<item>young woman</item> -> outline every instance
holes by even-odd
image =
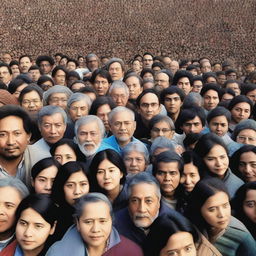
[[[171,215],[165,214],[158,217],[153,223],[150,228],[149,233],[144,244],[144,254],[148,256],[163,256],[176,255],[199,256],[208,256],[221,255],[216,248],[207,241],[189,221],[181,220]]]
[[[61,216],[59,214],[58,223],[56,229],[56,240],[59,240],[70,226],[73,224],[73,218],[72,216],[74,212],[74,204],[77,199],[89,192],[90,187],[86,172],[82,163],[72,161],[67,163],[60,167],[59,171],[54,181],[52,189],[52,196],[54,200],[60,207]]]
[[[8,254],[4,254],[2,255],[25,256],[27,255],[32,256],[45,255],[45,253],[53,241],[50,236],[54,234],[57,218],[58,207],[53,202],[49,195],[45,194],[34,194],[25,198],[20,204],[17,209],[16,214],[17,223],[16,226],[16,241],[9,245],[8,251],[4,251]]]
[[[47,256],[65,255],[84,256],[92,255],[95,256],[115,256],[119,255],[126,256],[143,256],[143,253],[138,245],[126,238],[118,234],[117,230],[112,226],[113,220],[113,211],[111,203],[106,196],[100,193],[90,193],[82,197],[75,203],[75,212],[74,216],[76,221],[76,226],[74,225],[69,229],[61,241],[55,243],[49,250],[46,255]]]
[[[68,162],[73,161],[84,161],[85,159],[84,155],[80,152],[78,147],[76,143],[73,142],[73,140],[65,138],[63,138],[60,140],[51,147],[50,152],[53,157],[62,165],[63,165]]]
[[[235,174],[239,177],[246,182],[256,181],[256,146],[250,145],[245,145],[238,150],[232,155],[230,163],[230,167]]]
[[[233,208],[235,211],[235,215],[239,220],[243,222],[254,238],[256,241],[256,231],[255,227],[256,225],[256,181],[252,182],[249,182],[240,187],[235,196],[233,200]]]
[[[90,172],[90,182],[92,192],[100,192],[105,194],[112,203],[115,211],[126,206],[127,204],[127,193],[125,184],[126,178],[126,170],[125,165],[122,158],[116,151],[109,149],[98,152],[93,159],[89,168]]]
[[[197,227],[202,233],[206,235],[211,243],[225,256],[248,255],[256,255],[256,245],[254,240],[250,233],[242,228],[238,223],[233,223],[235,218],[231,217],[231,207],[229,201],[230,200],[228,192],[223,182],[217,178],[210,178],[198,182],[191,194],[191,196],[187,210],[186,215]]]
[[[35,193],[39,194],[40,193],[51,194],[52,185],[55,178],[58,172],[60,165],[54,158],[50,157],[49,158],[45,158],[39,161],[32,167],[31,171],[32,181],[32,185],[35,191]]]
[[[209,133],[202,136],[197,143],[194,150],[203,161],[203,165],[202,167],[203,173],[205,177],[217,177],[222,180],[225,184],[232,199],[239,186],[243,185],[243,181],[236,176],[232,172],[229,168],[229,162],[228,151],[224,143],[220,137],[213,133]]]

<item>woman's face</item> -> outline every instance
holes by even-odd
[[[75,200],[88,193],[89,191],[89,183],[87,178],[83,171],[79,171],[70,175],[70,176],[64,185],[64,189],[65,199],[68,204],[73,205],[75,202]]]
[[[159,256],[181,255],[192,256],[196,256],[197,254],[195,245],[193,240],[193,236],[188,232],[186,232],[180,231],[182,232],[178,232],[170,236],[165,246],[160,252]]]
[[[238,168],[239,170],[242,174],[246,182],[256,181],[256,155],[254,152],[250,151],[242,154],[241,154],[239,162],[239,166]]]
[[[230,220],[231,214],[231,209],[228,196],[226,193],[221,191],[222,192],[217,192],[215,195],[211,196],[206,200],[201,209],[201,214],[206,222],[212,227],[212,232],[217,233],[224,229],[228,226]]]
[[[47,168],[42,170],[35,178],[35,179],[32,183],[36,193],[40,193],[51,194],[51,190],[52,188],[53,182],[57,174],[58,170],[56,166],[51,166]]]
[[[43,107],[43,103],[41,99],[40,98],[39,94],[35,91],[32,91],[25,94],[24,95],[21,104],[22,107],[31,113],[36,113]]]
[[[224,178],[224,177],[229,165],[229,159],[226,150],[220,145],[215,145],[203,159],[210,172],[216,175],[220,178]]]
[[[44,219],[40,214],[31,208],[26,208],[21,214],[16,226],[16,238],[23,251],[25,255],[38,255],[42,250],[44,246],[45,241],[47,240],[48,236],[53,234],[55,230],[55,226],[51,227],[51,225],[47,222]]]
[[[191,192],[194,188],[196,184],[200,179],[200,175],[199,174],[198,169],[192,162],[190,163],[184,164],[183,174],[180,180],[180,182],[183,186],[187,192]]]
[[[107,159],[105,159],[99,164],[97,172],[96,177],[98,183],[101,188],[107,191],[119,190],[120,186],[120,180],[123,176],[123,174],[120,170],[120,169]]]
[[[251,113],[251,109],[249,104],[245,102],[241,102],[241,103],[236,104],[231,110],[232,119],[237,123],[238,123],[243,120],[245,120],[249,118]]]
[[[76,153],[75,153],[73,149],[66,144],[64,144],[57,147],[54,153],[54,158],[62,165],[63,165],[68,162],[72,161],[76,161],[77,159]]]
[[[247,191],[246,196],[243,203],[243,208],[244,212],[249,219],[254,223],[256,223],[256,191],[255,189],[251,189]]]
[[[89,203],[84,207],[83,212],[79,219],[77,221],[77,228],[81,235],[87,246],[88,251],[90,252],[90,248],[93,248],[97,250],[101,251],[102,255],[111,232],[112,228],[112,220],[109,207],[105,202],[93,202]]]

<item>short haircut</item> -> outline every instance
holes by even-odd
[[[217,92],[219,100],[221,97],[221,91],[220,87],[216,84],[212,83],[207,83],[209,84],[205,84],[201,90],[200,94],[201,94],[202,97],[204,97],[204,94],[208,92],[209,90],[213,90]]]
[[[46,55],[42,56],[39,56],[36,60],[37,67],[38,65],[39,67],[42,61],[46,61],[49,62],[49,63],[52,67],[55,63],[54,59],[50,56],[44,56]]]
[[[108,83],[112,83],[113,82],[111,77],[108,71],[104,69],[97,69],[93,71],[91,78],[91,83],[94,83],[97,76],[104,78],[108,80]]]
[[[83,125],[94,122],[96,122],[98,126],[101,133],[101,137],[103,138],[105,133],[105,128],[103,123],[101,119],[98,117],[94,115],[89,115],[82,117],[77,120],[75,124],[74,131],[76,136],[78,135],[78,131],[80,126]]]
[[[194,92],[190,92],[185,98],[183,102],[182,108],[184,109],[194,107],[201,107],[203,101],[202,96],[198,93]]]
[[[115,115],[120,112],[125,112],[129,113],[130,116],[133,121],[135,121],[135,113],[130,109],[126,107],[120,106],[115,107],[108,115],[109,121],[111,124],[112,122],[112,120]]]
[[[26,94],[34,91],[37,93],[41,101],[43,98],[43,90],[37,85],[29,85],[23,89],[20,94],[18,99],[21,105],[23,99]]]
[[[8,86],[8,90],[12,95],[21,85],[26,84],[24,81],[24,80],[16,78],[10,82]]]
[[[136,102],[136,104],[139,108],[140,106],[140,102],[143,97],[147,94],[150,93],[155,94],[158,100],[160,106],[160,99],[158,94],[156,90],[152,89],[145,89],[147,90],[143,90],[141,94],[137,97]]]
[[[12,74],[12,71],[9,65],[5,63],[0,63],[0,69],[2,67],[6,67],[10,75]]]
[[[256,90],[256,84],[248,83],[247,84],[243,84],[241,87],[241,93],[242,95],[246,95],[250,92],[254,90]]]
[[[89,114],[92,115],[97,115],[97,112],[100,107],[104,105],[108,105],[109,106],[111,110],[116,107],[116,105],[110,96],[100,96],[102,97],[97,97],[93,102],[90,109]]]
[[[79,101],[84,101],[86,104],[88,108],[89,111],[90,108],[92,103],[90,97],[82,93],[78,92],[74,93],[73,93],[68,100],[67,105],[68,108],[70,108],[73,103]]]
[[[253,107],[253,103],[252,102],[249,98],[244,95],[238,95],[234,97],[230,102],[228,106],[228,109],[231,111],[235,106],[236,105],[240,103],[243,103],[244,102],[249,104],[250,108],[250,112],[252,112]]]
[[[149,121],[149,125],[148,126],[150,131],[154,126],[154,125],[158,123],[163,122],[167,123],[171,130],[175,130],[175,126],[172,119],[168,116],[159,114],[155,116]]]
[[[228,122],[228,124],[231,120],[231,115],[230,111],[223,107],[219,106],[217,106],[217,107],[213,109],[210,111],[209,112],[207,116],[207,119],[208,125],[212,119],[219,116],[225,116]]]
[[[18,118],[22,119],[23,123],[23,127],[26,133],[29,134],[32,132],[32,123],[31,119],[29,115],[22,107],[15,105],[5,105],[1,107],[0,108],[0,120],[7,117],[12,116],[18,117]]]
[[[131,72],[131,73],[126,74],[123,80],[123,82],[126,82],[127,79],[131,77],[133,77],[137,78],[141,87],[142,87],[142,83],[143,81],[141,77],[136,73],[135,72]]]
[[[236,125],[234,130],[231,136],[231,137],[235,142],[236,140],[238,135],[242,130],[247,129],[254,130],[256,133],[256,121],[251,119],[246,119],[241,121]]]
[[[150,148],[150,155],[152,156],[157,149],[162,148],[166,148],[171,151],[174,151],[175,150],[175,146],[176,146],[175,142],[163,136],[158,136],[160,137],[155,138]]]
[[[57,113],[60,113],[62,116],[64,124],[67,124],[67,115],[65,111],[61,108],[57,106],[49,105],[48,106],[44,106],[38,113],[38,125],[40,126],[42,123],[43,117],[46,116],[51,116]]]
[[[75,205],[74,203],[75,212],[73,215],[74,218],[78,220],[83,214],[83,213],[85,206],[91,203],[94,203],[103,202],[109,207],[110,215],[113,221],[114,215],[112,204],[109,200],[105,195],[101,193],[94,192],[83,196],[76,200]]]
[[[152,69],[148,68],[144,68],[144,70],[143,68],[140,74],[141,78],[143,78],[146,73],[151,73],[153,77],[154,75],[154,71]]]
[[[183,90],[179,88],[176,86],[171,86],[167,88],[163,89],[160,95],[160,99],[162,104],[164,104],[165,97],[168,95],[177,94],[178,94],[182,102],[183,102],[186,96]]]
[[[192,73],[186,70],[178,70],[175,74],[173,78],[172,84],[175,85],[177,85],[179,80],[184,77],[187,77],[189,80],[191,87],[192,85],[193,79],[193,75],[191,74]]]
[[[28,196],[29,194],[28,188],[26,186],[20,179],[12,177],[8,177],[0,179],[0,188],[9,187],[11,187],[17,190],[20,195],[20,196],[22,199]]]
[[[129,95],[129,90],[127,86],[124,82],[117,80],[113,82],[110,87],[109,90],[108,94],[111,95],[111,92],[115,89],[121,88],[124,89],[126,95]]]
[[[210,77],[216,78],[215,79],[216,81],[217,77],[215,73],[213,72],[207,72],[202,74],[202,79],[204,84],[207,83],[207,79]]]
[[[155,176],[156,176],[159,166],[159,163],[163,162],[165,163],[176,162],[178,163],[178,167],[180,174],[183,169],[184,164],[183,161],[183,160],[176,152],[172,151],[164,151],[157,155],[155,160],[153,164],[152,174]]]
[[[116,62],[120,64],[123,72],[125,69],[125,64],[123,60],[119,58],[111,58],[106,64],[106,69],[109,70],[110,66],[114,63]]]
[[[60,70],[61,70],[65,73],[66,79],[67,77],[68,71],[62,66],[56,66],[52,71],[52,77],[55,77],[57,72]],[[64,58],[66,57],[61,57]]]
[[[131,193],[132,187],[136,185],[145,183],[151,185],[155,186],[156,191],[156,195],[159,199],[160,201],[161,197],[161,194],[160,187],[159,183],[153,175],[148,172],[140,172],[132,177],[128,185],[128,189],[127,194],[128,192],[128,197],[132,196],[131,195]]]

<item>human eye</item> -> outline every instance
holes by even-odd
[[[256,163],[251,163],[251,167],[254,168],[256,168]]]
[[[81,183],[81,186],[87,186],[89,184],[85,181]]]
[[[190,252],[192,249],[193,248],[192,245],[188,245],[190,246],[186,246],[185,249],[186,252]]]
[[[67,183],[64,185],[68,188],[73,188],[74,187],[72,183]]]
[[[211,157],[207,157],[206,160],[209,161],[213,161],[215,159]]]
[[[209,212],[214,212],[215,211],[215,207],[211,207],[209,208],[208,209]]]
[[[168,251],[167,254],[169,256],[177,256],[178,255],[176,251]]]
[[[136,198],[131,198],[130,201],[132,203],[137,203],[138,201],[138,199]]]
[[[251,208],[255,207],[256,203],[253,201],[247,201],[249,202],[245,202],[245,206],[246,206],[250,208]]]
[[[220,157],[221,159],[225,159],[226,157],[226,155],[221,155]]]
[[[1,136],[2,138],[6,136],[6,133],[1,132],[0,134],[0,138]]]
[[[153,200],[151,199],[147,199],[145,200],[146,204],[152,204],[153,202]]]
[[[158,175],[162,176],[166,173],[160,170],[158,170],[157,173]]]
[[[104,172],[104,170],[98,169],[97,172],[97,174],[103,174]]]
[[[85,220],[84,219],[84,223],[90,225],[94,222],[93,221],[89,219]]]
[[[6,203],[6,208],[10,209],[15,207],[15,205],[11,203],[6,202],[8,203]]]
[[[40,229],[44,227],[44,225],[40,224],[35,224],[35,227],[38,229]]]
[[[225,203],[223,206],[224,208],[228,208],[230,206],[229,202]]]
[[[25,221],[20,219],[18,222],[21,226],[26,226],[27,225],[27,221],[26,223]]]
[[[37,180],[40,182],[45,182],[47,180],[45,178],[41,177],[40,176]]]
[[[108,222],[108,220],[106,219],[100,219],[100,223],[104,224]]]
[[[172,176],[176,176],[178,173],[175,171],[171,171],[170,174]]]
[[[14,135],[16,136],[20,136],[22,134],[21,131],[15,131]]]

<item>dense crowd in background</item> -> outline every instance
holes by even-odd
[[[72,58],[64,53],[32,57],[28,55],[14,56],[7,51],[1,55],[0,72],[0,255],[88,255],[92,256],[109,255],[144,255],[148,256],[187,255],[195,256],[220,255],[256,255],[256,120],[256,64],[254,60],[241,63],[228,58],[221,61],[213,61],[207,55],[196,59],[176,58],[167,54],[154,56],[151,52],[129,56],[129,60],[90,53]]]

